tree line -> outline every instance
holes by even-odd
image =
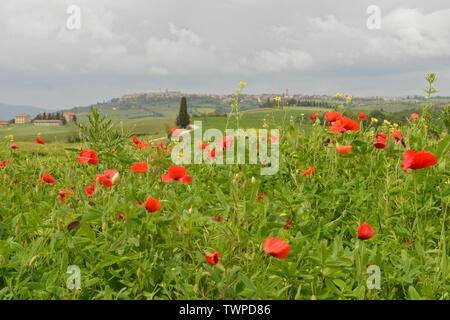
[[[63,125],[67,124],[67,121],[65,117],[64,116],[63,112],[59,112],[49,113],[44,112],[44,113],[39,114],[32,120],[61,120]],[[73,121],[75,122],[77,121],[76,116],[75,114],[73,117]]]
[[[331,109],[335,107],[331,104],[327,102],[323,101],[311,100],[301,99],[297,100],[293,98],[286,101],[281,101],[279,104],[276,100],[271,100],[268,98],[266,102],[258,107],[263,108],[272,108],[277,107],[280,105],[286,105],[286,103],[290,106],[304,106],[309,107],[326,108]]]

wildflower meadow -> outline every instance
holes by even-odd
[[[342,103],[346,106],[325,112],[306,112],[301,122],[287,116],[280,121],[269,113],[264,120],[264,128],[244,128],[239,109],[239,94],[246,84],[242,82],[230,113],[224,120],[227,128],[254,130],[256,145],[244,137],[245,148],[239,150],[238,137],[223,134],[223,138],[194,141],[193,137],[199,129],[170,128],[169,138],[154,141],[145,136],[136,136],[131,129],[114,127],[98,110],[93,109],[88,121],[79,124],[80,143],[53,144],[38,137],[26,142],[15,142],[13,134],[0,142],[0,299],[280,299],[284,300],[363,299],[450,299],[449,164],[450,137],[446,131],[432,135],[433,118],[428,117],[426,107],[421,114],[412,114],[403,125],[368,117],[361,113],[354,117],[348,111],[349,100]],[[259,154],[264,147],[271,154],[275,146],[278,153],[276,172],[261,175],[261,169],[271,166],[274,158],[249,163],[250,154]],[[201,154],[202,163],[177,163],[186,153]],[[230,152],[245,161],[223,161]],[[192,138],[182,151],[177,150],[188,136]],[[284,112],[282,104],[273,110]]]

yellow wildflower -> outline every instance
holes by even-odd
[[[347,97],[346,100],[347,104],[350,104],[352,100],[352,98],[351,97]]]
[[[338,100],[339,99],[342,97],[342,93],[336,93],[335,96]]]
[[[240,85],[243,87],[247,85],[247,83],[243,81],[242,81],[241,80]]]
[[[378,119],[376,118],[371,118],[371,121],[375,123],[379,122],[378,121]]]

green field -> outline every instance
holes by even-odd
[[[0,127],[0,137],[8,136],[12,134],[15,141],[27,141],[34,140],[38,135],[49,143],[67,143],[70,137],[78,137],[78,129],[76,125],[72,124],[65,126],[33,126],[32,124],[18,125],[12,125],[8,128],[4,127]],[[169,128],[175,127],[175,117],[155,118],[149,117],[134,119],[126,119],[125,116],[130,114],[124,111],[114,111],[103,114],[112,119],[116,128],[120,127],[122,122],[124,126],[129,128],[137,135],[142,136],[146,136],[150,139],[166,136]],[[325,113],[326,109],[295,107],[293,108],[285,108],[284,110],[264,109],[258,109],[242,112],[242,117],[241,126],[248,128],[257,128],[262,126],[264,118],[273,118],[277,121],[282,121],[286,116],[287,122],[291,116],[297,117],[304,113],[306,125],[313,122],[308,121],[309,114],[317,112]],[[204,128],[213,128],[224,129],[227,121],[227,116],[211,116],[207,115],[202,117],[193,117],[191,121],[203,121]],[[78,118],[79,122],[83,123],[87,123],[87,114],[81,114]],[[234,119],[229,122],[230,127],[234,125]]]

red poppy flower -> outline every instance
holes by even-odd
[[[18,147],[16,143],[13,143],[11,146],[11,148],[15,150],[16,149],[18,149]]]
[[[139,144],[140,143],[139,139],[135,136],[133,136],[133,141],[135,144]]]
[[[338,146],[340,147],[336,147],[336,151],[339,153],[347,154],[348,153],[352,150],[352,146]]]
[[[419,114],[415,113],[411,114],[411,120],[413,121],[418,119],[419,118]]]
[[[139,149],[144,150],[148,147],[148,143],[142,142],[140,142],[136,144],[136,148]]]
[[[155,199],[150,196],[149,196],[146,201],[145,203],[145,207],[148,212],[154,212],[159,211],[161,206],[160,202],[156,199]]]
[[[278,238],[272,237],[271,237],[264,241],[263,247],[264,251],[269,254],[279,259],[285,259],[289,256],[290,248],[289,244],[288,244],[283,240]]]
[[[376,142],[373,143],[374,146],[378,149],[385,149],[387,145],[386,140],[388,137],[389,139],[389,135],[385,134],[376,134]]]
[[[192,175],[186,175],[187,171],[187,169],[181,166],[178,166],[174,165],[168,168],[168,175],[163,175],[161,176],[162,180],[166,183],[172,182],[173,180],[177,180],[185,184],[189,184],[192,178]]]
[[[221,216],[217,216],[216,218],[215,216],[215,220],[219,222],[222,221],[222,217]]]
[[[212,265],[216,265],[219,261],[219,256],[223,256],[222,255],[220,252],[216,252],[212,254],[205,254],[206,259],[209,264]]]
[[[145,162],[139,162],[131,166],[131,171],[132,170],[137,173],[145,173],[148,169],[148,164]]]
[[[198,145],[198,148],[202,150],[205,150],[206,146],[206,144],[202,142],[201,141]]]
[[[357,114],[357,115],[359,119],[359,121],[361,121],[366,118],[367,118],[367,114],[363,113],[359,114]]]
[[[413,169],[413,170],[426,168],[435,165],[437,162],[437,158],[432,154],[427,151],[416,152],[412,150],[407,150],[404,155],[402,163],[402,167],[405,173],[409,169]]]
[[[111,187],[115,184],[119,184],[119,171],[110,169],[105,171],[103,175],[96,175],[95,177],[98,181],[101,184],[106,187]]]
[[[176,128],[172,128],[168,130],[174,135],[178,135],[182,132],[178,129]]]
[[[310,117],[310,119],[314,120],[317,119],[318,115],[318,113],[314,113],[316,114],[311,114]]]
[[[43,176],[42,180],[38,178],[39,181],[41,182],[45,182],[51,185],[53,185],[55,182],[54,178],[50,175],[46,173]]]
[[[307,170],[302,171],[302,174],[305,175],[311,175],[314,171],[314,167],[311,167]]]
[[[85,192],[88,197],[92,196],[95,192],[96,183],[94,181],[89,187],[85,187]]]
[[[216,156],[216,150],[212,150],[208,152],[208,159],[211,160],[215,158]]]
[[[397,142],[403,138],[401,133],[397,130],[395,130],[392,132],[392,136],[396,139]]]
[[[269,141],[269,143],[273,144],[277,142],[278,142],[280,136],[278,135],[271,135],[271,137]]]
[[[341,117],[341,118],[332,123],[330,127],[331,132],[340,133],[347,131],[357,131],[359,130],[359,126],[358,122],[354,120],[347,117]]]
[[[218,147],[222,149],[223,150],[227,149],[233,146],[234,140],[235,139],[231,136],[224,136],[223,138],[222,136],[222,140],[219,144],[218,142]]]
[[[380,139],[375,142],[372,144],[376,147],[374,148],[381,149],[385,149],[387,145],[387,144],[384,139]]]
[[[123,220],[123,219],[125,215],[124,213],[119,214],[121,215],[117,214],[116,217],[118,220]]]
[[[358,238],[362,240],[366,240],[371,238],[375,235],[375,231],[372,228],[368,223],[365,222],[359,226],[357,230],[358,232]]]
[[[328,112],[326,113],[325,114],[325,119],[330,122],[334,122],[342,118],[342,115],[340,113],[336,112]]]
[[[0,164],[0,169],[4,169],[6,167],[6,163],[10,163],[9,162],[8,160],[3,160],[5,161],[1,161]]]
[[[70,195],[73,194],[71,191],[67,190],[61,190],[59,193],[60,197],[60,201],[62,202],[66,201],[65,200],[66,195]]]
[[[390,136],[387,134],[376,134],[376,140],[381,140],[385,141],[387,138],[389,141]]]
[[[257,196],[257,200],[259,201],[264,199],[264,193],[258,193]]]
[[[39,138],[36,138],[36,142],[39,144],[40,144],[44,145],[45,143],[45,141]]]
[[[98,162],[97,156],[98,156],[96,151],[84,149],[84,150],[80,152],[79,156],[77,159],[80,164],[89,163],[93,165],[96,165]]]
[[[167,146],[162,142],[158,142],[158,144],[151,147],[154,148],[158,148],[160,150],[164,150],[162,149],[166,150],[167,148]]]

